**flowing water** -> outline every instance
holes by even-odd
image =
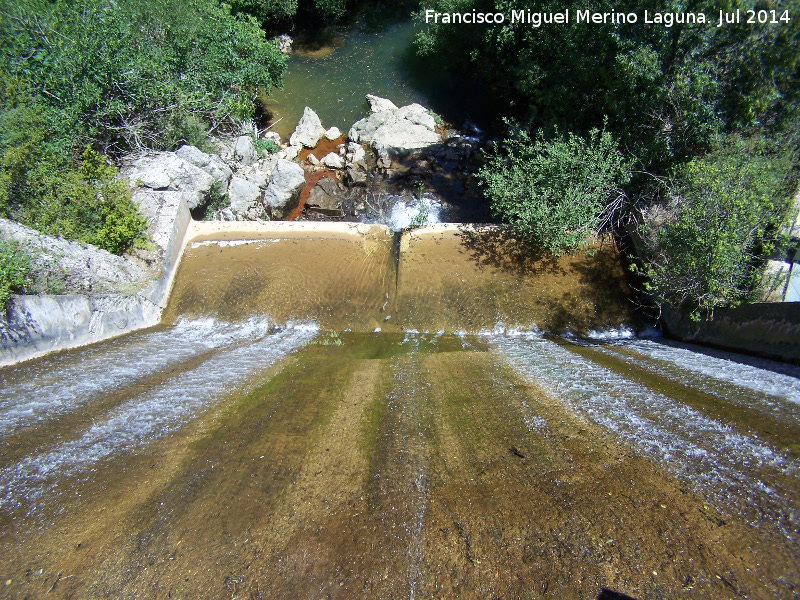
[[[163,326],[0,370],[0,598],[597,598],[603,587],[638,598],[796,598],[800,592],[800,462],[800,368],[648,337],[630,302],[624,270],[613,244],[600,244],[593,255],[548,259],[481,229],[442,227],[394,235],[386,228],[364,225],[323,229],[276,227],[200,234],[187,246]]]

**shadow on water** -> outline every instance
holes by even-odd
[[[473,76],[471,71],[462,68],[457,73],[446,57],[437,54],[422,56],[418,53],[416,44],[412,43],[406,49],[402,56],[399,66],[403,75],[413,87],[421,91],[428,98],[429,107],[447,122],[457,127],[476,126],[486,132],[495,133],[493,127],[499,124],[492,120],[492,115],[497,115],[496,100],[482,78]],[[421,31],[425,26],[420,24],[417,31]]]
[[[480,269],[489,268],[514,274],[519,277],[525,277],[546,274],[564,275],[566,272],[558,258],[554,257],[551,253],[521,239],[510,229],[487,225],[466,225],[459,228],[459,236],[464,250],[470,253],[472,259]]]

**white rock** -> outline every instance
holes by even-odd
[[[241,135],[237,140],[234,149],[234,155],[235,159],[245,165],[249,165],[257,160],[257,153],[252,138],[248,135]]]
[[[230,203],[231,209],[237,217],[247,213],[256,203],[262,194],[258,184],[239,177],[233,177],[228,188],[228,196]]]
[[[333,141],[341,136],[341,131],[337,127],[333,126],[325,132],[324,136],[329,140]]]
[[[320,164],[320,162],[318,158],[313,154],[309,154],[307,158],[307,160],[311,165],[316,166]]]
[[[367,93],[366,98],[370,106],[370,111],[374,113],[389,110],[395,110],[398,108],[394,103],[387,99],[376,96]]]
[[[132,187],[143,186],[154,190],[186,192],[189,209],[193,209],[206,202],[215,183],[215,179],[205,171],[171,152],[163,152],[157,154],[140,157],[131,164],[120,171],[120,177],[128,179]]]
[[[206,154],[194,146],[184,145],[175,152],[177,156],[191,163],[204,171],[213,177],[216,183],[217,189],[223,192],[226,189],[232,175],[232,171],[217,154]]]
[[[305,107],[304,112],[294,132],[290,138],[290,146],[302,146],[310,148],[314,148],[325,131],[317,114],[310,107]]]
[[[279,145],[281,144],[281,137],[277,132],[273,131],[268,131],[263,134],[263,138],[266,140],[270,140]]]
[[[127,258],[115,255],[91,245],[75,242],[52,236],[46,235],[15,222],[0,218],[0,238],[4,240],[12,239],[31,251],[31,261],[35,274],[47,274],[47,278],[62,281],[66,287],[65,293],[106,292],[126,291],[133,284],[147,282],[148,276],[135,262]],[[174,194],[182,196],[181,192],[160,192]],[[147,190],[152,195],[158,193]]]
[[[278,160],[278,161],[271,175],[267,190],[264,194],[264,200],[265,204],[276,210],[283,210],[290,202],[298,197],[305,183],[305,173],[300,165],[287,160]]]
[[[268,181],[265,175],[261,172],[257,171],[253,171],[245,175],[245,179],[250,182],[258,186],[259,188],[264,189],[267,187]]]
[[[302,149],[302,146],[289,145],[285,150],[284,153],[285,154],[284,158],[288,160],[294,160]]]
[[[335,153],[331,152],[322,159],[321,162],[323,165],[330,168],[341,169],[344,167],[344,162],[342,159],[342,157]]]

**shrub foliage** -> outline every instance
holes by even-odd
[[[533,140],[525,131],[518,132],[516,137],[506,140],[504,153],[493,157],[479,173],[479,177],[491,201],[492,211],[515,229],[522,237],[556,255],[585,246],[590,235],[599,229],[602,223],[620,203],[622,186],[629,180],[628,169],[617,149],[616,143],[608,132],[594,129],[585,139],[575,134],[562,135],[557,133],[547,140],[541,130]]]

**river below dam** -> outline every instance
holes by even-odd
[[[623,267],[613,243],[599,243],[591,256],[539,257],[478,228],[442,226],[394,234],[386,227],[279,224],[198,229],[186,247],[162,326],[0,370],[0,598],[516,598],[596,599],[603,588],[636,598],[796,598],[800,592],[800,476],[800,368],[652,337],[633,309]]]

